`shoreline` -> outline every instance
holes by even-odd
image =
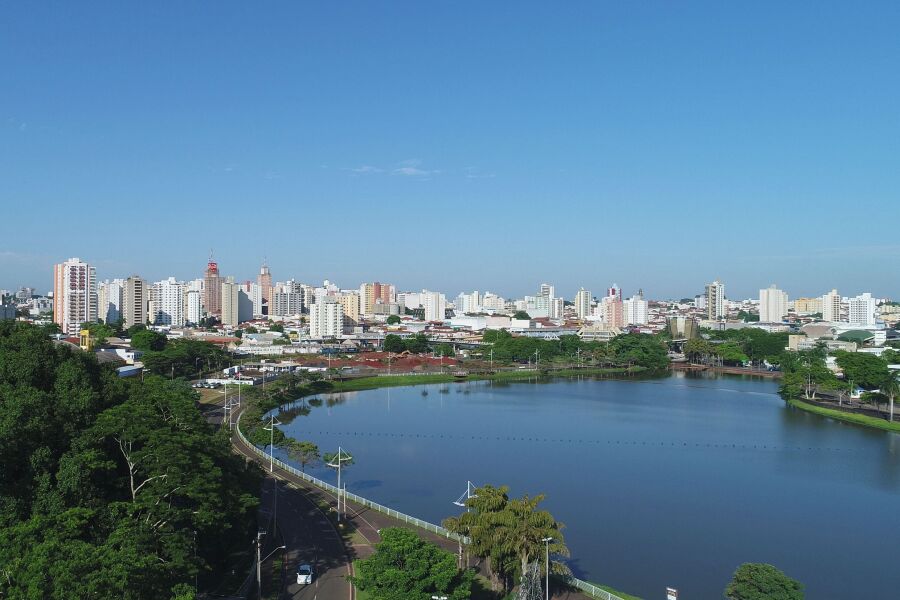
[[[802,399],[790,398],[786,400],[789,405],[803,411],[839,421],[871,429],[876,429],[888,432],[900,433],[900,422],[896,421],[892,422],[886,420],[857,413],[847,412],[818,405],[811,401],[807,401]]]

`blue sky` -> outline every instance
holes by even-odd
[[[200,276],[211,247],[224,273],[250,279],[266,255],[276,279],[333,280],[349,288],[364,280],[392,281],[401,288],[482,289],[518,296],[549,280],[567,297],[581,285],[597,291],[617,281],[628,295],[641,286],[651,298],[693,295],[714,278],[725,280],[730,297],[750,296],[774,281],[795,297],[830,290],[900,296],[900,241],[894,233],[900,212],[900,3],[569,2],[565,3],[365,2],[283,3],[3,3],[0,13],[0,287],[50,286],[52,263],[75,255],[96,263],[101,279],[137,273],[149,278]]]

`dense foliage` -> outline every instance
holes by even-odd
[[[517,577],[521,577],[529,563],[540,558],[545,550],[544,538],[553,538],[548,547],[551,554],[561,556],[570,556],[561,531],[563,525],[555,520],[549,512],[537,508],[544,499],[543,495],[513,499],[509,499],[507,486],[495,487],[487,485],[475,490],[475,495],[466,501],[467,512],[444,520],[444,525],[448,530],[470,538],[469,552],[485,560],[493,587],[509,590]],[[552,560],[550,570],[561,573],[569,573],[564,564]]]
[[[153,350],[145,352],[141,359],[145,367],[152,373],[167,377],[191,379],[197,377],[202,371],[211,371],[228,364],[228,355],[220,348],[206,341],[187,339],[177,339],[165,342],[159,350]]]
[[[799,582],[785,575],[782,571],[771,565],[759,563],[745,563],[736,570],[732,580],[725,590],[725,599],[730,600],[803,600],[804,596],[803,587]]]
[[[380,531],[381,541],[377,544],[373,555],[357,562],[357,574],[350,579],[358,589],[364,591],[374,600],[427,600],[442,595],[450,600],[465,600],[470,597],[474,572],[470,570],[459,570],[455,556],[433,544],[420,539],[413,531],[400,528],[388,528]]]
[[[632,367],[637,366],[649,369],[662,369],[668,366],[668,358],[665,344],[655,336],[644,334],[634,333],[619,335],[609,342],[586,342],[576,335],[565,335],[556,340],[548,340],[523,336],[514,336],[506,330],[488,330],[483,337],[483,341],[490,344],[493,351],[493,360],[498,361],[524,362],[538,360],[539,362],[558,361],[573,363],[580,358],[584,364],[594,363],[606,366]]]
[[[207,424],[196,409],[193,391],[185,384],[150,376],[143,381],[118,379],[114,370],[100,366],[91,354],[53,343],[40,329],[24,324],[7,322],[0,326],[0,525],[0,596],[12,598],[168,598],[175,594],[190,598],[197,577],[212,576],[214,569],[223,567],[236,547],[244,547],[252,536],[259,485],[258,475],[230,451],[227,437]]]
[[[720,331],[706,331],[709,339],[698,338],[689,340],[685,343],[684,350],[689,359],[695,362],[706,361],[710,359],[720,359],[722,363],[730,365],[742,365],[749,362],[758,363],[765,361],[771,364],[780,364],[787,351],[789,332],[770,333],[755,327]]]
[[[386,352],[391,352],[398,353],[406,351],[413,353],[422,353],[429,350],[429,343],[425,334],[418,334],[404,338],[394,334],[388,334],[385,338],[383,348]]]

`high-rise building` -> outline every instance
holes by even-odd
[[[343,332],[343,326],[344,318],[342,305],[335,297],[330,297],[324,301],[315,303],[310,307],[310,338],[323,339],[340,336]]]
[[[202,317],[202,304],[200,291],[195,289],[186,289],[184,296],[185,318],[186,324],[198,324]]]
[[[252,319],[252,301],[242,285],[235,283],[233,277],[228,277],[221,285],[221,321],[223,325],[231,327],[236,327],[241,323],[248,321]]]
[[[222,299],[221,297],[223,280],[219,273],[218,265],[210,257],[204,277],[204,290],[203,303],[205,311],[212,316],[220,317],[222,310]]]
[[[421,301],[424,308],[424,315],[425,321],[443,321],[446,316],[446,298],[444,294],[438,292],[434,292],[423,290],[421,293]]]
[[[123,301],[124,305],[123,312],[124,327],[128,328],[138,325],[145,325],[148,321],[148,311],[149,295],[146,281],[137,275],[133,275],[126,280],[123,295]]]
[[[835,288],[833,289],[822,297],[822,315],[823,321],[832,322],[839,322],[841,319],[841,309],[842,299]]]
[[[624,306],[620,296],[620,291],[610,288],[607,296],[602,299],[601,304],[601,312],[604,323],[610,327],[620,328],[624,326],[625,322],[624,313]]]
[[[576,314],[579,319],[584,319],[591,315],[591,308],[592,296],[590,291],[582,288],[575,294],[575,308]]]
[[[716,279],[714,282],[706,285],[705,291],[707,318],[710,320],[721,320],[726,317],[725,304],[725,285]]]
[[[759,311],[760,321],[764,323],[781,322],[788,313],[788,295],[783,291],[777,288],[774,283],[768,288],[760,290],[760,298]]]
[[[848,306],[849,312],[848,321],[851,325],[863,327],[875,327],[877,318],[876,309],[876,301],[870,293],[864,293],[848,300]]]
[[[265,262],[264,262],[260,269],[260,272],[257,279],[257,284],[259,288],[258,300],[254,299],[254,313],[259,315],[270,314],[268,308],[271,302],[272,288],[272,279],[269,268]]]
[[[373,314],[373,307],[375,303],[375,288],[373,283],[362,283],[359,288],[360,302],[360,310],[362,314],[368,316]]]
[[[612,286],[607,289],[607,297],[612,297],[616,298],[621,301],[622,299],[622,294],[621,289],[615,282]]]
[[[344,291],[338,298],[343,310],[344,326],[351,329],[358,325],[360,320],[360,297],[357,291]]]
[[[123,318],[122,311],[124,296],[124,289],[125,281],[122,279],[115,279],[101,282],[98,286],[98,318],[109,324],[114,324],[119,322]]]
[[[794,307],[794,311],[799,315],[809,315],[818,313],[821,314],[823,310],[823,306],[822,297],[812,298],[801,297],[793,301]]]
[[[541,283],[539,289],[539,295],[544,296],[550,298],[555,298],[555,286],[551,284],[545,283]]]
[[[637,295],[623,301],[623,305],[624,321],[625,325],[645,325],[649,322],[648,311],[648,303],[644,298],[641,290]]]
[[[54,266],[54,303],[53,307],[54,321],[63,333],[69,335],[79,334],[82,324],[96,321],[98,317],[98,306],[96,272],[95,268],[77,258],[71,258],[66,261]]]
[[[156,325],[164,325],[176,327],[183,327],[186,321],[185,310],[185,293],[186,287],[184,282],[177,281],[173,276],[164,280],[153,283],[150,289],[150,305],[152,309],[150,316],[151,322]]]
[[[395,301],[395,287],[391,284],[381,283],[377,281],[373,283],[373,293],[374,303],[388,304]]]
[[[504,298],[490,292],[485,292],[482,301],[482,308],[486,311],[492,312],[495,311],[502,311],[505,307],[505,302]]]
[[[552,319],[562,319],[564,315],[564,298],[551,297],[549,300],[550,304],[550,312],[549,317]]]

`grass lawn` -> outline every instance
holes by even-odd
[[[789,404],[799,409],[831,418],[842,421],[887,431],[900,432],[900,422],[892,422],[882,419],[861,414],[850,413],[818,406],[796,399],[789,399]]]

